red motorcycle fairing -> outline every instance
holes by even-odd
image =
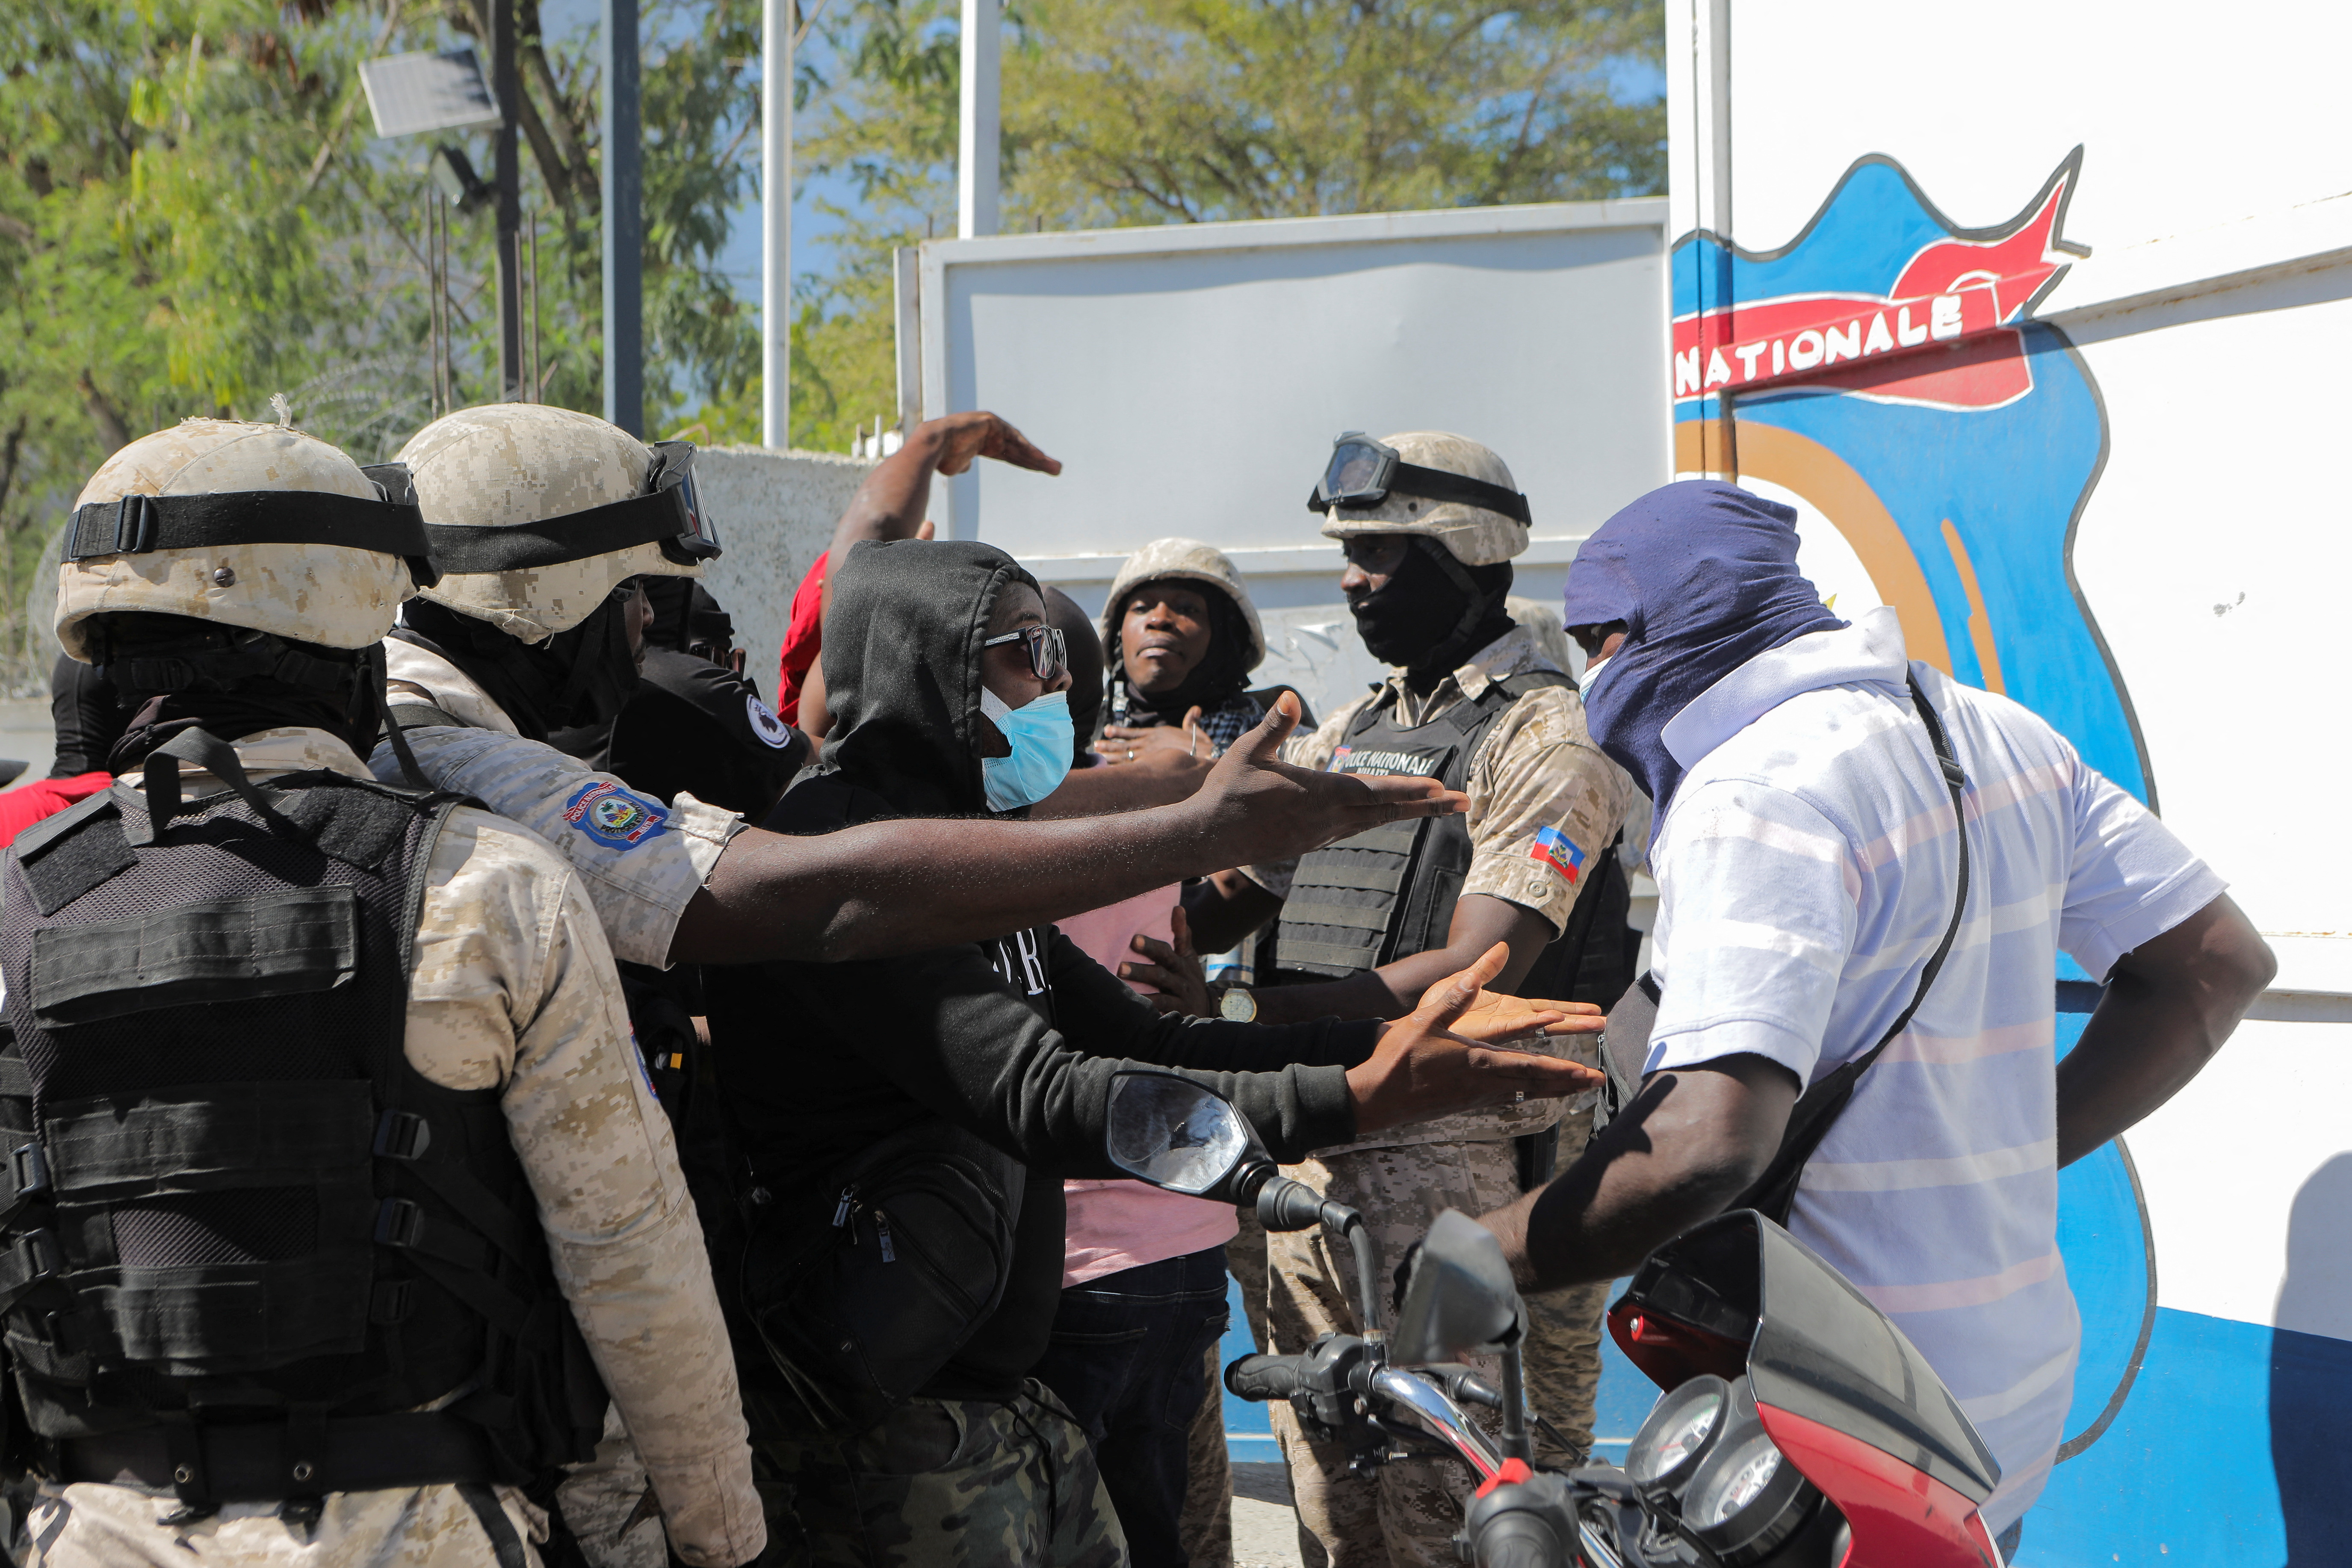
[[[2001,1560],[1974,1504],[1957,1490],[1864,1442],[1805,1416],[1759,1402],[1757,1408],[1769,1436],[1789,1460],[1842,1510],[1851,1531],[1851,1545],[1841,1568],[1873,1568],[1881,1564],[1900,1564],[1906,1568],[2002,1568]]]
[[[1768,1432],[1791,1463],[1840,1510],[1853,1531],[1847,1568],[1998,1568],[2000,1559],[1976,1511],[1999,1485],[2000,1467],[1952,1396],[1922,1355],[1881,1311],[1817,1255],[1762,1215],[1743,1209],[1696,1226],[1654,1254],[1608,1315],[1612,1336],[1630,1359],[1664,1388],[1703,1372],[1748,1380]]]

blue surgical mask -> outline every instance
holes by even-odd
[[[989,808],[1001,813],[1036,804],[1054,793],[1061,784],[1073,765],[1074,729],[1065,691],[1049,692],[1014,710],[983,687],[981,710],[1001,731],[1012,747],[1009,756],[982,758],[983,783]]]

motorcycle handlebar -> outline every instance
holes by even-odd
[[[1240,1399],[1262,1402],[1289,1398],[1307,1387],[1303,1375],[1307,1358],[1296,1355],[1253,1354],[1238,1359],[1227,1367],[1224,1379],[1227,1389]]]
[[[1560,1568],[1576,1561],[1574,1553],[1544,1519],[1531,1512],[1513,1511],[1493,1518],[1479,1532],[1474,1548],[1476,1568]]]

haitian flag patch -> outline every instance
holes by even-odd
[[[624,852],[666,830],[667,811],[659,803],[638,795],[613,783],[600,781],[583,787],[569,800],[563,811],[564,820],[595,842]]]
[[[1537,833],[1529,851],[1531,857],[1550,866],[1572,885],[1577,882],[1587,855],[1557,828],[1546,826]]]

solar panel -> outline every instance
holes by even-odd
[[[463,47],[440,53],[412,53],[362,62],[360,70],[378,136],[387,138],[499,122],[499,111],[473,47]]]

